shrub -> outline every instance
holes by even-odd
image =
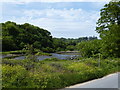
[[[39,55],[37,56],[41,55],[52,56],[52,54],[48,53],[38,52],[34,55]]]
[[[4,62],[3,65],[2,69],[3,73],[3,87],[6,88],[10,87],[11,88],[49,88],[61,88],[74,84],[83,82],[94,79],[102,77],[110,73],[117,72],[118,70],[118,66],[119,58],[117,59],[110,59],[112,60],[106,59],[101,59],[101,63],[99,68],[98,65],[97,59],[88,58],[79,62],[69,61],[66,60],[66,61],[50,59],[43,61],[35,62],[31,62],[28,60],[10,60],[10,58],[7,62],[7,59],[2,61]]]
[[[59,61],[59,59],[55,58],[48,58],[44,59],[44,61]]]
[[[24,80],[26,77],[27,73],[24,67],[23,67],[19,65],[13,66],[14,67],[7,65],[3,65],[2,68],[2,84],[4,88],[8,87],[13,88],[23,87],[27,85],[24,83],[27,83],[28,81],[25,82]]]

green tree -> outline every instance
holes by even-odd
[[[75,50],[76,47],[73,45],[68,45],[66,49],[71,51]]]
[[[66,45],[67,46],[65,41],[64,40],[66,39],[60,38],[53,38],[53,42],[54,48],[56,51],[64,51],[66,49]]]
[[[41,50],[43,48],[50,47],[48,48],[53,48],[53,42],[52,38],[51,33],[46,30],[30,24],[29,23],[21,24],[21,25],[10,21],[6,21],[8,22],[2,23],[2,35],[3,35],[2,39],[3,43],[2,42],[3,48],[2,47],[3,51],[14,50],[20,50],[24,48],[24,45],[31,44],[29,45],[33,45],[33,47]]]
[[[79,43],[78,42],[77,48],[80,52],[81,56],[86,57],[91,57],[96,54],[100,53],[99,50],[101,47],[101,40],[92,40],[88,41],[83,41]]]
[[[14,41],[13,40],[11,36],[6,36],[2,37],[2,49],[3,51],[8,50],[8,51],[11,50],[16,50],[17,48],[17,46],[16,46]]]
[[[24,49],[26,52],[26,59],[31,60],[29,61],[37,62],[38,61],[35,55],[34,54],[34,50],[33,45],[31,45],[27,44],[27,46],[26,44]]]
[[[110,2],[108,3],[110,4],[106,4],[102,10],[101,8],[101,14],[100,12],[101,17],[99,19],[97,23],[96,31],[99,33],[102,40],[102,46],[101,51],[104,56],[109,56],[120,57],[120,33],[119,34],[120,30],[120,1],[116,2],[117,1],[112,1]]]

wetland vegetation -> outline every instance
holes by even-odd
[[[4,23],[0,23],[2,24],[2,46],[3,52],[1,52],[3,56],[8,56],[8,58],[3,58],[2,61],[2,87],[5,88],[38,88],[42,89],[47,88],[64,88],[64,87],[94,79],[103,77],[104,76],[111,73],[119,72],[120,70],[120,32],[119,34],[120,28],[120,1],[118,2],[109,2],[109,4],[106,4],[102,10],[101,8],[101,16],[97,22],[97,25],[96,30],[100,35],[101,40],[96,38],[98,37],[80,37],[76,39],[71,38],[65,39],[67,38],[53,38],[50,32],[49,31],[36,26],[32,25],[28,23],[22,24],[17,24],[14,22],[8,21]],[[70,59],[63,59],[52,57],[53,55],[52,53],[58,54],[61,58],[63,53],[67,53],[70,52],[76,52],[81,56],[76,58]],[[38,60],[36,56],[48,56],[52,58],[46,58],[43,60]],[[18,60],[14,59],[14,58],[19,56],[24,56],[26,57],[22,60]]]

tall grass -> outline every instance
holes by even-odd
[[[93,79],[99,78],[104,76],[108,74],[120,71],[120,70],[118,70],[119,63],[118,63],[120,60],[119,58],[114,58],[110,60],[109,59],[105,59],[101,60],[100,65],[100,67],[98,67],[98,59],[88,58],[87,59],[75,60],[77,61],[73,60],[69,61],[70,60],[59,60],[53,59],[55,60],[48,59],[44,61],[35,62],[31,62],[28,60],[19,60],[3,59],[3,64],[2,68],[3,74],[2,72],[3,86],[5,88],[63,88],[74,84],[79,83]]]

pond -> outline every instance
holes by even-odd
[[[47,58],[52,58],[65,59],[74,59],[80,56],[76,53],[64,54],[50,53],[53,55],[51,56],[37,56],[38,61],[39,60],[43,60]],[[17,60],[25,59],[25,56],[20,56],[18,57],[13,58]]]

